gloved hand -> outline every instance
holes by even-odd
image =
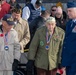
[[[28,73],[30,71],[31,73],[33,69],[34,71],[34,60],[29,60],[26,65],[26,69]]]
[[[62,75],[57,73],[56,73],[56,75]]]
[[[19,61],[16,59],[14,59],[14,61],[12,65],[12,70],[15,71],[17,70]]]

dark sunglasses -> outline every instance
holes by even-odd
[[[53,11],[57,11],[55,9],[51,9]]]

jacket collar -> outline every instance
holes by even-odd
[[[22,18],[20,18],[21,19],[17,22],[21,24],[22,24]]]
[[[52,37],[54,40],[60,39],[59,38],[59,34],[57,26],[56,25],[54,33]]]
[[[53,36],[59,36],[57,27],[56,25],[55,30]],[[48,27],[44,26],[43,33],[44,36],[46,36],[47,28]]]
[[[57,26],[55,28],[54,34],[52,35],[52,39],[56,40],[60,39],[59,36],[59,34]],[[44,28],[42,32],[45,38],[46,38],[46,34],[47,28],[45,25]]]

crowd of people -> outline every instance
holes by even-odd
[[[50,11],[45,8],[42,4],[42,1],[40,0],[26,0],[26,3],[24,7],[23,8],[18,4],[16,0],[10,0],[7,4],[6,0],[0,0],[0,75],[15,75],[15,73],[18,68],[18,64],[26,64],[27,75],[33,75],[33,72],[35,73],[34,75],[76,75],[76,37],[76,2],[72,1],[68,1],[67,4],[67,11],[64,11],[61,3],[54,5],[51,8],[50,6]]]

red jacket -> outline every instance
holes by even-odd
[[[5,3],[1,5],[0,17],[0,19],[6,14],[10,11],[10,4],[9,4],[5,2]]]

